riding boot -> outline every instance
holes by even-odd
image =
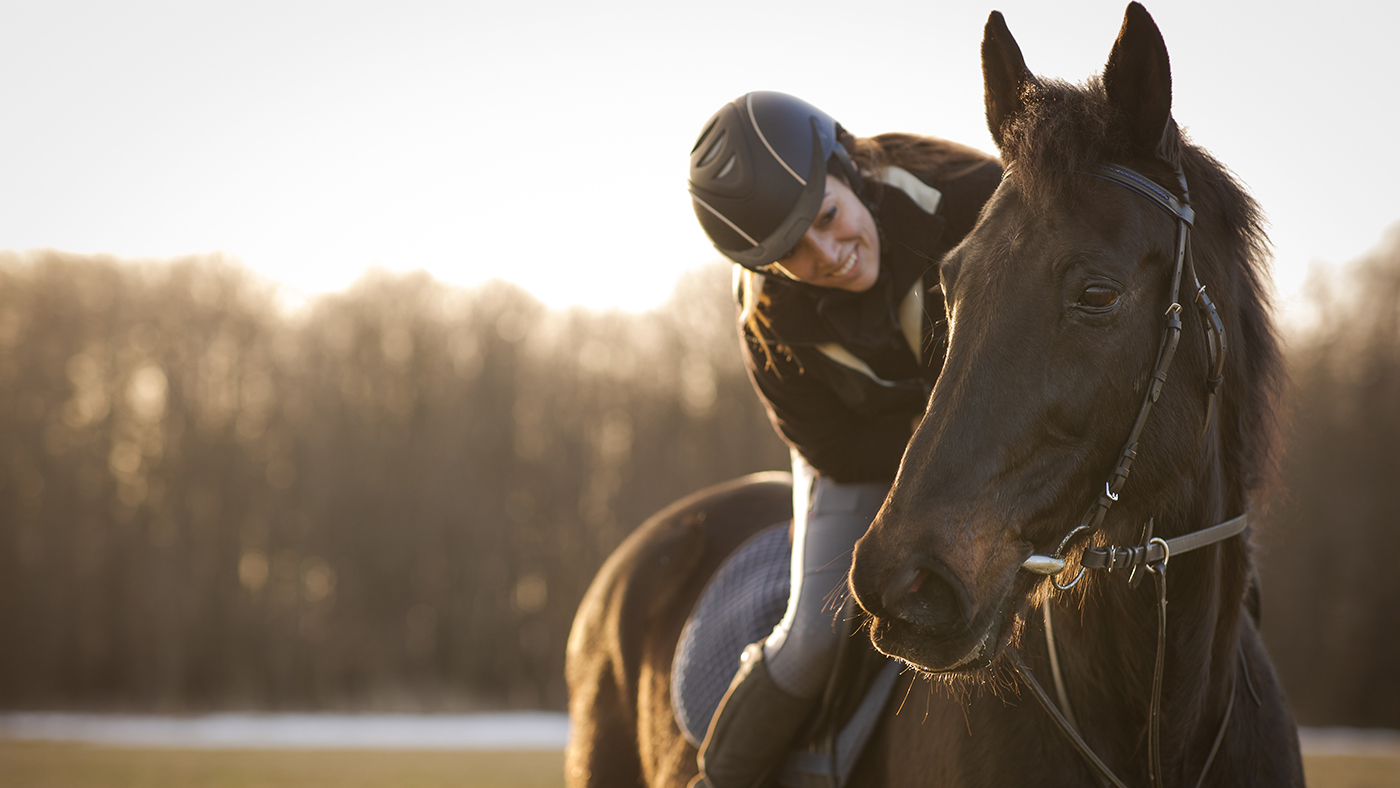
[[[700,776],[690,785],[705,788],[759,788],[787,752],[818,699],[804,699],[789,694],[774,683],[764,663],[762,642],[749,645],[742,654],[740,667],[713,717],[699,754]]]

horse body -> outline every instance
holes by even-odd
[[[988,122],[1010,172],[973,230],[939,265],[949,326],[945,366],[884,507],[856,549],[850,583],[875,647],[919,669],[904,677],[852,776],[852,786],[1094,785],[1095,773],[1025,688],[1008,655],[1019,654],[1035,676],[1051,676],[1042,603],[1050,608],[1068,707],[1088,748],[1130,785],[1302,785],[1296,729],[1249,610],[1254,568],[1246,534],[1167,561],[1156,577],[1133,587],[1119,573],[1092,575],[1068,591],[1020,568],[1030,554],[1051,552],[1100,494],[1150,382],[1168,302],[1190,307],[1193,287],[1170,292],[1178,225],[1142,196],[1091,174],[1103,164],[1131,168],[1184,199],[1175,176],[1182,171],[1195,212],[1192,271],[1209,288],[1230,339],[1220,396],[1206,396],[1211,356],[1199,321],[1188,311],[1175,364],[1140,438],[1131,475],[1102,527],[1067,550],[1072,578],[1079,552],[1092,544],[1143,545],[1149,521],[1154,537],[1177,537],[1245,511],[1273,461],[1273,410],[1283,374],[1264,289],[1263,237],[1257,207],[1217,161],[1184,140],[1170,116],[1170,69],[1161,35],[1144,9],[1132,3],[1102,78],[1079,88],[1032,77],[999,13],[991,15],[983,45]],[[683,785],[694,772],[694,753],[671,719],[667,673],[679,632],[706,579],[744,536],[779,519],[781,490],[760,491],[745,502],[742,484],[702,496],[652,519],[611,558],[586,598],[570,640],[569,672],[575,733],[568,757],[570,785]],[[1159,637],[1157,580],[1167,584],[1160,736],[1152,736],[1149,715]],[[685,573],[661,568],[661,556],[692,556]],[[1159,741],[1163,774],[1150,775],[1148,751]],[[709,512],[697,531],[694,512]],[[742,509],[769,506],[757,517]]]

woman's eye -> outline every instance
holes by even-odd
[[[1119,297],[1119,293],[1108,286],[1089,286],[1080,297],[1080,305],[1095,308],[1105,308],[1113,305]]]

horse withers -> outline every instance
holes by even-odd
[[[851,777],[850,785],[1302,785],[1296,729],[1247,605],[1255,575],[1247,534],[1180,541],[1217,523],[1238,523],[1275,460],[1274,411],[1283,372],[1265,293],[1264,244],[1259,209],[1221,164],[1182,136],[1171,116],[1170,68],[1163,38],[1145,9],[1131,4],[1102,76],[1080,87],[1032,76],[1000,14],[991,14],[982,46],[988,123],[1009,173],[968,238],[939,264],[949,330],[946,364],[884,508],[856,550],[850,581],[873,645],[911,665]],[[568,663],[573,731],[565,763],[570,786],[683,786],[695,772],[695,750],[682,737],[671,710],[669,669],[683,623],[707,579],[738,544],[791,509],[784,480],[772,477],[699,493],[649,520],[610,558],[584,599],[570,639]],[[1075,584],[1080,565],[1118,567],[1120,557],[1132,570],[1089,572]],[[1054,678],[1055,701],[1031,690],[1036,678]]]

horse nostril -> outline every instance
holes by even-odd
[[[916,594],[922,586],[923,582],[928,576],[929,570],[925,569],[921,569],[916,572],[914,581],[907,590],[906,595]]]
[[[967,600],[962,584],[948,572],[940,567],[919,566],[905,571],[883,599],[886,608],[893,616],[925,629],[941,633],[953,632],[966,626],[969,619]]]

